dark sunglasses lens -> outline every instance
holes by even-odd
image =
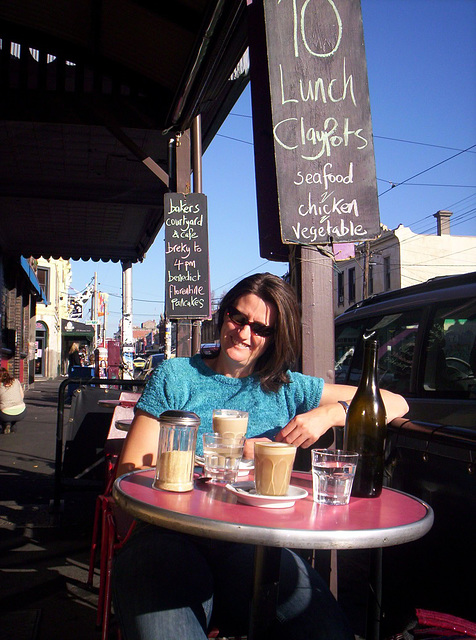
[[[260,323],[251,323],[250,326],[252,332],[261,337],[267,337],[273,334],[273,328],[267,326]]]
[[[228,315],[231,320],[236,324],[240,326],[245,326],[247,323],[247,319],[245,315],[240,312],[236,309],[232,307],[228,311]]]
[[[249,325],[252,332],[256,335],[260,337],[268,337],[272,335],[274,331],[272,327],[267,326],[257,322],[249,322],[247,317],[243,314],[233,307],[230,307],[227,312],[229,317],[232,322],[241,327]]]

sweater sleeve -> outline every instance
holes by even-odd
[[[295,413],[298,414],[304,413],[318,407],[321,399],[324,385],[324,379],[295,372],[291,372],[289,390],[293,395],[295,406]]]

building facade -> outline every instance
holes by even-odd
[[[53,379],[64,373],[64,359],[62,333],[62,321],[68,318],[68,292],[72,279],[70,260],[38,258],[37,275],[47,303],[37,303],[35,330],[35,378],[48,379]]]
[[[19,259],[0,251],[0,350],[1,366],[5,368],[27,388],[34,380],[35,334],[35,312],[37,300],[41,299],[43,294],[36,275],[37,261],[32,258],[27,259],[23,256]]]
[[[420,283],[437,276],[460,274],[476,270],[476,236],[456,236],[451,234],[450,225],[451,212],[440,211],[435,214],[437,222],[437,235],[414,234],[410,228],[400,225],[394,231],[384,228],[379,238],[355,246],[355,256],[342,260],[336,260],[336,271],[334,275],[334,314],[338,315],[354,304],[371,295],[401,288]]]

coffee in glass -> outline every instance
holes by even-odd
[[[258,494],[279,496],[287,494],[289,486],[293,465],[296,453],[296,447],[287,443],[275,442],[263,442],[255,442],[254,447],[255,481],[256,490]]]

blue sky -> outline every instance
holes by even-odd
[[[381,222],[392,229],[403,223],[417,233],[436,233],[436,222],[432,215],[439,209],[453,210],[452,235],[476,235],[476,0],[361,0],[365,40]],[[203,158],[203,190],[208,199],[210,254],[210,284],[213,297],[218,297],[246,274],[261,271],[270,271],[282,276],[287,270],[287,263],[268,262],[259,256],[259,248],[255,190],[250,91],[249,86],[237,103]],[[133,325],[139,325],[147,319],[158,319],[163,311],[164,293],[164,235],[162,230],[142,264],[133,265]],[[100,290],[109,293],[108,337],[116,330],[120,319],[122,274],[120,263],[72,262],[73,288],[78,291],[83,290],[97,271]]]

